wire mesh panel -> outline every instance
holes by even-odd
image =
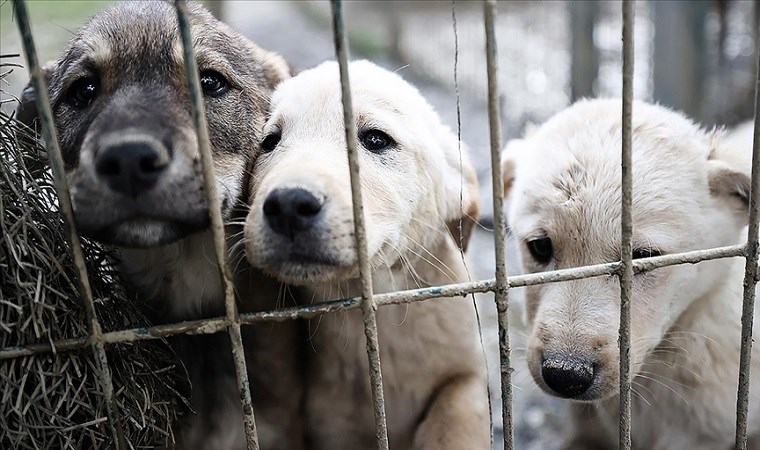
[[[211,334],[226,330],[230,335],[238,385],[241,397],[248,449],[258,449],[257,433],[240,329],[241,325],[309,318],[360,308],[363,314],[378,449],[388,449],[388,442],[376,313],[378,307],[486,292],[494,293],[498,314],[504,448],[513,449],[512,388],[508,321],[509,289],[588,278],[604,275],[619,277],[621,293],[619,343],[620,357],[620,413],[619,444],[621,449],[631,448],[630,306],[632,275],[670,266],[733,257],[746,257],[743,298],[740,365],[736,414],[736,449],[745,449],[747,445],[747,425],[754,302],[758,271],[758,223],[760,219],[758,196],[760,173],[760,119],[757,108],[760,98],[760,77],[756,92],[754,142],[753,147],[748,240],[746,244],[632,260],[631,242],[632,230],[632,132],[633,16],[634,0],[623,0],[623,76],[622,138],[621,259],[616,262],[507,277],[505,251],[506,236],[502,175],[500,170],[501,130],[498,96],[498,72],[495,34],[496,0],[484,0],[484,28],[486,39],[489,119],[495,229],[494,236],[496,271],[493,279],[378,294],[373,293],[361,191],[356,125],[354,121],[348,67],[348,54],[341,0],[332,0],[333,35],[340,72],[343,111],[353,203],[353,216],[362,290],[359,297],[254,313],[238,314],[229,268],[226,262],[227,252],[222,218],[217,195],[207,127],[185,0],[175,1],[194,118],[215,245],[214,249],[225,294],[225,317],[103,333],[97,317],[77,233],[50,104],[35,50],[24,0],[15,0],[14,6],[32,81],[37,92],[37,105],[59,200],[69,232],[69,243],[78,269],[80,293],[90,325],[90,334],[57,341],[0,349],[0,361],[41,353],[65,352],[92,346],[107,408],[108,420],[116,449],[125,446],[114,406],[112,382],[104,345],[155,339],[181,334]]]

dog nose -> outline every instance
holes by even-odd
[[[570,398],[576,397],[586,392],[591,386],[593,382],[595,374],[594,366],[590,361],[583,358],[568,356],[552,355],[543,359],[542,364],[542,378],[548,386],[561,397]]]
[[[322,202],[310,192],[304,189],[297,188],[293,189],[277,189],[270,193],[265,200],[263,206],[263,212],[267,222],[274,232],[288,237],[292,240],[297,233],[307,230],[313,226],[322,208]]]
[[[95,166],[97,174],[101,177],[112,190],[128,196],[135,197],[141,193],[146,191],[154,186],[169,162],[168,151],[159,144],[142,140],[136,140],[116,143],[106,146],[96,155]]]

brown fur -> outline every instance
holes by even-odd
[[[44,68],[79,232],[120,249],[122,274],[149,306],[149,313],[158,323],[224,315],[223,298],[209,227],[209,218],[175,12],[170,2],[122,2],[97,14],[79,29],[62,56]],[[230,89],[224,95],[204,97],[218,191],[225,219],[231,219],[237,202],[244,189],[245,167],[254,154],[272,90],[290,72],[281,57],[262,49],[217,20],[198,4],[189,4],[199,71],[214,70],[227,79]],[[212,336],[181,337],[173,340],[193,382],[192,405],[197,413],[189,416],[177,433],[179,449],[244,448],[241,409],[227,333]],[[298,337],[297,323],[246,327],[242,329],[262,448],[296,449],[302,446],[301,427],[296,415],[300,407],[299,355],[290,344]],[[154,187],[130,198],[112,189],[99,175],[93,161],[108,144],[137,137],[166,147],[163,156],[171,162]],[[281,284],[253,270],[237,267],[237,292],[241,312],[274,308]],[[70,102],[71,85],[85,77],[98,80],[98,95],[83,108]],[[26,87],[18,117],[31,125],[36,117],[33,88]],[[234,232],[229,233],[234,246]]]

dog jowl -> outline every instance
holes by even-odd
[[[196,134],[194,129],[175,11],[169,2],[123,2],[102,12],[81,27],[61,57],[44,68],[74,208],[76,224],[81,233],[105,243],[126,247],[151,247],[171,242],[208,227],[209,217],[204,192]],[[238,38],[236,33],[216,20],[200,6],[190,4],[190,17],[209,127],[219,200],[227,216],[241,190],[244,168],[253,151],[258,132],[262,125],[269,92],[287,73],[287,66],[280,58]],[[33,87],[26,87],[18,117],[29,124],[36,116]]]

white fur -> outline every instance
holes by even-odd
[[[357,129],[378,128],[388,133],[398,145],[379,155],[360,147],[361,181],[374,288],[377,293],[466,281],[466,268],[447,224],[477,213],[476,181],[464,147],[460,157],[458,140],[419,93],[400,77],[363,60],[349,65]],[[272,114],[264,133],[282,130],[282,140],[272,152],[259,157],[252,173],[252,205],[245,227],[246,251],[251,262],[282,280],[306,286],[306,300],[331,300],[360,294],[345,139],[337,64],[330,61],[282,83],[273,96]],[[390,442],[391,448],[460,449],[486,448],[489,444],[489,425],[483,357],[477,342],[477,327],[472,303],[466,299],[439,299],[408,305],[382,307],[377,316]],[[355,310],[340,314],[327,315],[310,322],[309,359],[306,406],[306,428],[314,448],[375,449],[376,445],[361,311]],[[287,259],[295,243],[274,233],[263,217],[262,204],[269,193],[282,188],[305,188],[324,201],[321,223],[298,252],[312,251],[332,258],[333,264],[310,263],[297,256]]]
[[[738,373],[740,316],[742,297],[743,259],[729,259],[669,267],[633,276],[631,363],[633,378],[633,444],[639,449],[727,449],[733,443]],[[503,155],[504,184],[510,200],[509,225],[520,244],[524,270],[534,272],[619,260],[620,243],[620,190],[621,102],[614,100],[582,101],[555,116],[524,139],[509,143]],[[721,133],[707,133],[683,116],[662,107],[636,102],[633,107],[633,248],[653,248],[665,254],[737,244],[746,240],[747,206],[744,200],[749,184],[748,148],[736,148],[723,144]],[[529,323],[528,364],[535,381],[549,391],[541,376],[541,355],[547,352],[583,355],[598,364],[596,381],[585,400],[594,402],[600,423],[592,420],[579,430],[574,445],[616,441],[602,430],[617,430],[619,287],[616,277],[600,277],[528,288],[526,297]],[[760,433],[760,349],[753,350],[749,424],[751,436]],[[551,237],[555,253],[550,263],[543,266],[533,259],[523,242],[542,234]]]

